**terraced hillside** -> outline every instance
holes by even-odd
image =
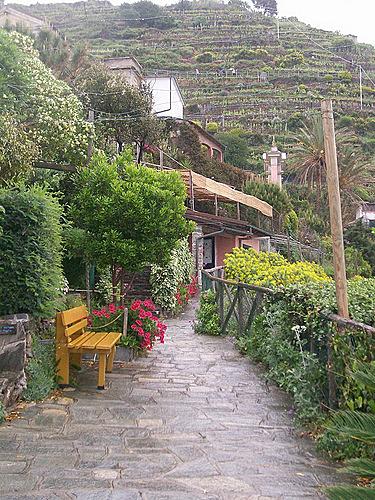
[[[300,22],[295,18],[277,19],[244,9],[240,2],[229,5],[218,4],[205,9],[203,2],[185,3],[191,9],[183,11],[172,6],[149,14],[137,10],[137,4],[116,7],[105,1],[100,2],[90,1],[71,4],[34,5],[29,7],[16,7],[39,17],[45,17],[73,43],[87,41],[94,55],[99,58],[121,55],[133,55],[139,60],[147,74],[173,74],[178,79],[187,103],[187,117],[203,121],[216,121],[220,128],[243,127],[255,132],[285,136],[286,131],[297,127],[305,114],[318,107],[320,98],[328,95],[334,98],[336,111],[360,122],[365,134],[375,125],[375,50],[373,46],[357,43],[354,36],[346,36],[314,28]],[[363,83],[362,106],[360,95],[360,77]]]

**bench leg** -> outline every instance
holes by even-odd
[[[99,353],[99,367],[98,380],[98,384],[97,388],[102,391],[105,387],[105,380],[106,360],[106,353]]]
[[[114,359],[116,351],[116,346],[113,346],[113,347],[108,357],[107,364],[107,372],[110,373],[112,372]]]
[[[60,387],[64,387],[69,385],[69,353],[68,349],[64,349],[63,347],[59,347],[57,351],[57,371],[58,383]]]

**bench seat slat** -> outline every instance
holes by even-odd
[[[87,340],[93,335],[96,335],[91,332],[86,332],[84,333],[75,339],[71,341],[68,345],[69,348],[73,348],[79,347]]]
[[[111,349],[117,342],[121,336],[121,334],[116,332],[111,332],[103,339],[96,345],[96,349]]]
[[[84,348],[85,349],[95,349],[98,343],[105,338],[108,334],[109,333],[96,333],[94,332],[90,337],[85,340],[83,344],[82,343],[80,347]]]

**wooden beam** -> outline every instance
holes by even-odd
[[[55,162],[50,162],[41,160],[41,161],[36,162],[34,165],[35,168],[39,168],[48,169],[67,172],[75,172],[77,171],[77,167],[73,165],[65,164],[59,164]]]
[[[325,155],[327,174],[327,182],[329,202],[331,231],[333,250],[333,257],[336,292],[336,297],[339,315],[349,319],[347,286],[343,233],[340,192],[337,156],[335,134],[333,110],[331,100],[323,100],[321,104],[321,108],[323,120]]]
[[[215,215],[218,216],[218,197],[215,193],[214,199],[215,207]]]

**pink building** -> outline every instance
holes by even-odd
[[[230,253],[235,247],[253,248],[257,251],[269,251],[271,234],[258,228],[253,226],[246,221],[200,212],[193,210],[187,209],[186,217],[196,223],[196,228],[191,237],[191,249],[196,261],[196,269],[210,269],[223,266],[225,254]]]

